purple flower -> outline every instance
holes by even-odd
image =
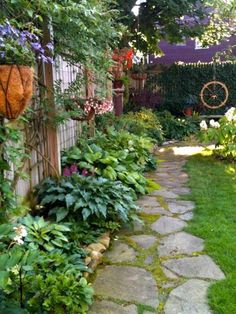
[[[54,48],[53,44],[51,43],[48,43],[46,46],[51,52]]]
[[[6,59],[10,57],[12,60],[12,48],[16,49],[16,58],[17,62],[26,62],[32,63],[34,57],[45,62],[49,63],[53,63],[53,60],[51,56],[47,57],[45,50],[41,44],[38,36],[25,30],[20,30],[10,25],[9,21],[7,19],[4,24],[0,24],[0,42],[1,50],[0,58],[6,58]],[[53,49],[53,45],[49,42],[46,47],[51,51]],[[9,44],[10,41],[10,46]]]
[[[73,173],[77,173],[78,172],[78,168],[76,164],[72,164],[70,167],[70,172]]]
[[[88,176],[89,173],[88,173],[87,169],[83,169],[81,174],[83,175],[81,176]]]
[[[70,167],[65,167],[63,170],[63,176],[69,177],[70,175],[71,177],[71,172],[69,168]]]
[[[44,51],[40,43],[38,42],[32,42],[30,43],[32,48],[32,49],[36,51],[36,52],[40,52],[44,53]]]

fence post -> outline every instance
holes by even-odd
[[[53,123],[47,123],[46,128],[46,137],[45,141],[46,141],[47,152],[48,156],[47,157],[51,165],[48,167],[48,171],[47,175],[55,175],[60,172],[60,152],[58,140],[57,129]],[[54,86],[53,69],[53,65],[49,63],[43,63],[43,80],[46,87],[46,96],[48,109],[48,113],[49,121],[53,120],[56,114],[56,107],[54,99]],[[44,46],[52,40],[52,36],[50,28],[51,28],[49,21],[45,19],[43,26],[43,42]]]

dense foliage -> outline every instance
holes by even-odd
[[[38,1],[22,0],[11,1],[3,0],[0,6],[0,22],[8,18],[12,25],[16,25],[23,30],[27,29],[31,29],[44,36],[46,31],[51,25],[53,29],[54,45],[54,50],[55,56],[59,55],[71,63],[81,63],[91,68],[95,71],[99,69],[101,75],[105,73],[110,65],[109,51],[109,47],[113,47],[114,44],[119,37],[118,32],[119,26],[114,19],[118,13],[110,9],[110,1],[87,1],[89,0],[82,1],[76,0],[62,1],[42,0]],[[43,38],[43,43],[45,46],[45,39]]]
[[[208,15],[209,17],[209,10],[204,1],[195,1],[197,0],[186,1],[182,0],[177,2],[164,0],[160,1],[152,0],[141,2],[139,19],[136,19],[131,10],[137,2],[134,0],[125,1],[123,0],[117,0],[117,8],[124,12],[124,16],[123,23],[128,26],[128,30],[124,37],[124,41],[131,41],[140,50],[144,52],[160,53],[158,46],[159,41],[163,39],[174,42],[178,42],[182,40],[183,37],[191,37],[198,36],[203,32],[204,28],[209,22]],[[180,19],[184,16],[184,23],[180,23]]]
[[[116,128],[119,129],[119,128],[124,129],[136,135],[141,136],[146,136],[153,139],[156,143],[162,143],[163,141],[163,137],[162,126],[158,118],[152,110],[148,109],[143,109],[137,112],[131,112],[131,111],[124,115],[117,121]]]
[[[212,119],[209,123],[209,128],[207,125],[206,121],[203,120],[200,124],[201,127],[200,138],[203,142],[208,142],[208,143],[213,141],[216,149],[214,151],[217,156],[224,158],[236,160],[236,108],[232,107],[225,114],[218,122]]]
[[[198,116],[194,117],[188,116],[190,117],[178,117],[180,118],[173,116],[170,112],[166,111],[162,111],[164,112],[156,112],[157,115],[162,127],[163,133],[165,139],[172,139],[181,140],[188,136],[197,132],[199,128],[198,126],[198,122],[199,122]]]
[[[84,257],[86,256],[84,251],[78,247],[78,243],[71,248],[69,241],[71,229],[65,225],[47,222],[41,217],[35,217],[28,216],[11,224],[3,224],[0,226],[1,236],[0,243],[1,247],[0,262],[0,279],[1,303],[0,308],[2,313],[63,313],[65,310],[70,313],[86,313],[89,305],[92,301],[92,290],[81,273],[88,270],[83,261]],[[67,294],[64,293],[66,288]]]
[[[189,102],[191,100],[195,99],[195,103],[191,104],[195,110],[200,110],[203,112],[213,112],[212,110],[207,110],[203,108],[199,108],[200,100],[200,92],[204,84],[215,79],[224,83],[227,87],[229,91],[229,97],[226,106],[234,105],[236,102],[236,95],[234,83],[234,78],[236,74],[236,63],[217,63],[214,68],[213,64],[201,64],[173,65],[167,70],[157,76],[156,81],[161,88],[162,107],[170,111],[175,114],[180,114]],[[218,113],[215,109],[214,114]]]

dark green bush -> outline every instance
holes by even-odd
[[[152,77],[151,81],[161,87],[160,91],[162,100],[161,104],[162,104],[161,108],[168,110],[175,114],[181,114],[188,102],[190,95],[196,99],[195,110],[202,110],[198,107],[201,102],[199,94],[204,84],[214,79],[214,70],[215,72],[215,79],[224,83],[227,87],[229,91],[229,98],[226,105],[228,107],[236,103],[236,91],[235,87],[236,67],[236,63],[226,63],[216,64],[215,71],[213,64],[186,64],[180,65],[174,64],[168,69],[157,76]],[[225,108],[223,108],[218,111],[209,109],[210,110],[203,109],[205,113],[220,113],[224,112]],[[150,90],[153,86],[149,86]]]
[[[167,139],[172,139],[181,140],[185,137],[197,132],[199,128],[199,121],[198,117],[188,117],[178,118],[174,117],[171,113],[167,111],[162,111],[164,112],[156,112],[157,116],[161,123],[163,129],[164,137]]]

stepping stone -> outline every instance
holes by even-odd
[[[157,238],[155,236],[147,235],[139,235],[135,236],[131,236],[131,239],[135,242],[140,246],[145,249],[149,248],[150,247],[156,242]]]
[[[121,234],[125,234],[129,233],[142,231],[144,229],[145,223],[142,219],[138,218],[140,219],[140,221],[135,221],[132,223],[127,223],[123,224],[121,229],[120,232]]]
[[[168,279],[178,279],[178,276],[173,273],[169,270],[164,267],[162,267],[163,272]]]
[[[189,221],[193,219],[193,212],[187,212],[187,213],[180,215],[179,214],[179,218],[185,221]]]
[[[196,279],[192,279],[180,286],[171,291],[171,292],[165,306],[164,311],[165,314],[212,314],[207,304],[207,290],[210,284],[211,283]]]
[[[95,301],[92,306],[90,310],[89,309],[88,314],[137,314],[137,307],[134,305],[127,305],[129,306],[120,305],[110,301],[103,300],[101,301]]]
[[[151,265],[152,264],[154,259],[153,256],[149,256],[145,259],[144,263],[147,265]]]
[[[172,234],[166,237],[162,238],[160,242],[160,246],[158,248],[158,252],[159,256],[172,256],[180,254],[186,254],[190,255],[194,252],[198,252],[203,250],[204,246],[203,240],[199,238],[189,234],[185,232],[180,232],[178,233]]]
[[[112,246],[111,250],[106,252],[104,256],[114,263],[126,262],[133,261],[136,259],[137,252],[131,247],[126,244],[119,241],[114,241]]]
[[[156,207],[154,208],[145,208],[140,211],[141,212],[152,215],[159,214],[168,216],[172,216],[173,214],[170,212],[161,207]]]
[[[162,189],[154,191],[151,195],[153,195],[162,196],[163,198],[172,199],[177,199],[178,197],[178,195],[172,192],[165,189]]]
[[[160,206],[159,203],[155,197],[147,196],[143,196],[143,197],[139,199],[136,203],[138,206],[146,208],[147,207],[155,207],[153,208]]]
[[[175,214],[182,214],[188,211],[190,211],[194,209],[195,208],[195,204],[193,202],[189,201],[184,201],[178,200],[174,202],[168,202],[168,206],[170,211]]]
[[[177,187],[171,190],[173,191],[173,192],[180,195],[190,194],[191,192],[191,190],[189,188],[185,187]]]
[[[106,266],[106,267],[97,271],[97,276],[94,283],[93,287],[96,295],[107,298],[113,298],[129,302],[139,303],[151,306],[155,308],[159,305],[158,294],[156,283],[153,277],[149,272],[144,269],[138,267],[124,266]]]
[[[175,259],[169,260],[163,263],[163,267],[164,266],[175,273],[181,276],[189,278],[201,278],[217,280],[224,279],[225,277],[223,273],[220,269],[208,255],[201,255],[203,256],[192,257],[188,257],[179,259]]]
[[[177,218],[175,218],[163,216],[151,225],[151,229],[163,235],[180,231],[185,227],[187,226],[186,222],[183,221]]]

